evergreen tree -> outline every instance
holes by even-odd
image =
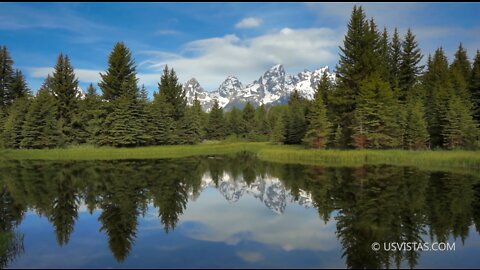
[[[11,86],[13,82],[14,74],[13,65],[13,61],[8,51],[6,46],[2,46],[0,49],[0,108],[4,108],[12,103],[11,90]]]
[[[469,88],[470,79],[471,73],[472,68],[468,59],[467,53],[461,43],[450,66],[450,73],[452,84],[453,89],[456,95],[462,98],[465,103],[470,110],[472,108],[471,99]]]
[[[305,136],[303,140],[309,147],[316,148],[323,148],[327,145],[331,130],[332,125],[329,121],[327,117],[327,110],[323,100],[323,92],[328,91],[330,87],[330,83],[326,73],[324,73],[320,82],[317,87],[312,105],[308,114],[307,117],[309,124]]]
[[[42,87],[38,92],[28,111],[23,129],[22,136],[23,138],[20,144],[22,148],[32,148],[36,149],[57,147],[62,144],[63,137],[61,136],[60,125],[56,117],[58,112],[56,100],[47,87]]]
[[[208,123],[206,129],[206,137],[207,139],[218,140],[223,139],[225,136],[225,124],[223,114],[223,110],[219,105],[218,100],[215,100],[210,112],[209,117]]]
[[[267,111],[264,104],[263,106],[263,104],[257,108],[255,113],[256,133],[262,136],[266,136],[269,134],[270,130],[270,123],[268,122],[267,115]]]
[[[446,125],[443,130],[443,134],[445,146],[449,149],[464,148],[470,148],[474,147],[477,139],[478,133],[478,124],[474,121],[469,109],[461,98],[455,95],[449,100],[448,106],[448,110],[446,116]]]
[[[342,146],[342,129],[340,125],[338,125],[336,129],[334,134],[333,145],[336,148],[341,148]]]
[[[423,150],[428,148],[429,142],[429,136],[427,128],[427,124],[423,105],[422,100],[414,98],[410,98],[408,102],[407,107],[406,136],[405,143],[405,147],[409,149],[416,150]]]
[[[272,143],[279,144],[283,144],[285,140],[285,126],[284,121],[285,123],[284,114],[279,114],[281,115],[277,115],[272,131],[270,135],[270,140]]]
[[[100,74],[102,80],[99,85],[103,92],[103,100],[112,101],[124,95],[132,96],[136,96],[138,91],[136,73],[136,68],[130,51],[123,42],[117,42],[109,56],[108,63],[108,68],[106,72]]]
[[[426,106],[425,106],[431,145],[432,148],[440,147],[444,144],[443,131],[446,124],[445,116],[446,116],[448,109],[448,101],[453,95],[453,89],[449,74],[448,61],[442,48],[436,50],[433,58],[429,58],[427,71],[423,79],[423,84],[426,91]]]
[[[342,147],[348,147],[352,145],[353,125],[354,113],[356,106],[356,100],[359,92],[360,84],[372,71],[376,67],[372,67],[369,59],[372,55],[372,48],[367,46],[367,34],[370,30],[369,24],[365,17],[365,14],[361,6],[354,6],[348,25],[347,33],[344,39],[343,44],[340,48],[340,59],[336,69],[337,87],[331,97],[331,101],[333,114],[338,117],[337,125],[340,125],[343,129]],[[287,141],[289,136],[287,134]]]
[[[295,90],[290,96],[286,124],[286,136],[285,143],[290,144],[300,144],[305,135],[306,130],[307,126],[306,117],[306,100],[302,97],[300,95],[297,90]]]
[[[95,139],[100,133],[103,119],[106,117],[106,112],[104,108],[102,103],[101,98],[97,93],[95,88],[92,83],[90,84],[85,95],[84,99],[79,101],[79,109],[78,113],[74,117],[73,122],[79,123],[83,123],[82,128],[83,126],[82,132],[77,132],[78,140],[84,142],[91,143],[95,143]]]
[[[17,98],[27,97],[31,96],[31,92],[27,85],[25,78],[20,70],[17,69],[14,74],[11,85],[10,94],[11,99],[12,103]]]
[[[74,116],[77,112],[79,99],[78,96],[78,79],[75,78],[74,70],[67,55],[60,54],[57,61],[51,80],[51,89],[57,102],[57,119],[61,125],[61,131],[66,139],[67,143],[78,142],[77,140],[78,136],[77,131],[82,129],[81,125],[84,124],[78,122],[74,124],[73,121]]]
[[[241,135],[242,131],[242,117],[241,112],[238,108],[234,107],[228,114],[227,133],[236,135],[237,137]]]
[[[20,148],[20,144],[23,138],[22,132],[26,116],[30,106],[30,101],[27,97],[23,97],[15,100],[8,110],[8,117],[6,114],[2,128],[2,134],[3,146],[7,148]]]
[[[203,134],[203,129],[201,117],[202,117],[202,109],[199,101],[196,96],[191,107],[187,107],[184,117],[180,121],[179,144],[195,144],[201,141]]]
[[[399,132],[400,128],[396,119],[397,113],[394,109],[397,105],[388,83],[381,79],[379,74],[374,74],[368,78],[361,84],[359,97],[357,107],[355,114],[355,133],[354,138],[355,146],[360,149],[367,148],[372,148],[379,149],[396,147],[400,145]]]
[[[176,121],[180,120],[183,116],[185,112],[186,108],[186,94],[182,86],[179,82],[176,74],[172,67],[169,71],[168,66],[165,66],[162,76],[158,85],[159,91],[159,95],[163,96],[166,102],[172,106],[168,106],[173,110],[171,113],[172,118]]]
[[[173,109],[168,107],[172,106],[166,102],[164,95],[158,95],[158,93],[154,93],[154,98],[153,103],[149,105],[148,109],[149,121],[152,125],[149,132],[151,135],[153,140],[153,144],[159,145],[168,144],[173,144],[174,135],[175,128],[173,119],[171,115]]]
[[[398,97],[401,102],[405,102],[407,97],[408,93],[411,92],[417,82],[418,77],[421,73],[423,69],[423,66],[419,65],[419,63],[423,57],[418,46],[415,36],[409,28],[402,43],[401,60],[399,70],[399,95]]]
[[[480,50],[477,50],[473,65],[472,72],[471,70],[470,89],[470,93],[472,101],[474,119],[480,124]]]
[[[248,139],[251,140],[255,139],[257,133],[256,132],[256,127],[257,125],[255,117],[255,110],[253,106],[252,106],[250,102],[247,102],[242,112],[242,122],[241,126],[242,128],[241,132],[243,137]]]
[[[397,28],[395,28],[390,45],[389,52],[389,57],[390,65],[389,63],[390,77],[390,84],[395,93],[399,92],[398,91],[400,78],[400,70],[402,51],[402,42],[400,39],[399,34]]]

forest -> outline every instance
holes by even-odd
[[[28,149],[61,148],[79,145],[130,147],[162,145],[196,144],[210,140],[270,141],[275,144],[296,144],[318,149],[407,149],[414,150],[441,149],[479,149],[480,99],[480,50],[476,51],[473,61],[469,59],[466,49],[460,43],[452,61],[448,60],[445,51],[440,47],[427,56],[426,63],[414,33],[410,28],[402,38],[397,30],[379,29],[373,18],[369,20],[361,6],[354,6],[335,70],[336,80],[331,82],[325,74],[317,87],[314,100],[306,100],[296,90],[291,94],[287,105],[253,107],[249,102],[241,109],[236,108],[225,112],[216,101],[210,112],[204,112],[198,100],[188,106],[183,88],[173,68],[165,67],[151,101],[145,87],[139,85],[134,58],[128,47],[122,42],[116,43],[108,58],[108,69],[102,73],[98,88],[91,83],[83,97],[77,91],[79,82],[68,55],[59,54],[53,73],[47,77],[38,91],[31,91],[22,72],[14,67],[14,63],[6,46],[0,47],[0,147],[12,149]]]

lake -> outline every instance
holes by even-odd
[[[349,167],[320,167],[262,162],[247,152],[235,156],[199,157],[165,160],[79,161],[60,162],[48,161],[0,161],[1,208],[0,219],[0,268],[38,267],[43,268],[125,268],[174,267],[191,268],[392,268],[448,268],[475,268],[480,266],[480,177],[475,175],[426,171],[410,167],[379,166]]]

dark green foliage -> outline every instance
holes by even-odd
[[[6,46],[2,46],[0,49],[0,107],[4,108],[12,103],[11,88],[14,78],[13,60],[11,58]]]
[[[82,130],[83,123],[76,121],[74,124],[73,120],[78,108],[78,79],[75,78],[74,70],[67,55],[60,54],[57,60],[52,77],[51,78],[50,85],[52,93],[56,100],[57,104],[57,119],[60,124],[60,131],[66,139],[66,143],[78,143],[80,139],[80,142],[84,142],[81,138],[85,136],[77,134],[79,130]]]
[[[203,136],[202,115],[202,109],[200,103],[197,98],[195,98],[191,107],[187,107],[184,117],[180,120],[179,137],[178,144],[195,144],[200,142]]]
[[[17,69],[14,74],[12,81],[11,88],[11,94],[10,96],[12,100],[12,102],[16,99],[18,98],[27,97],[31,96],[31,92],[27,85],[25,78],[20,70]]]
[[[430,137],[431,147],[434,148],[443,146],[444,142],[443,133],[444,135],[443,129],[446,125],[446,121],[445,117],[448,110],[448,102],[453,95],[453,89],[449,74],[448,63],[447,59],[442,48],[437,49],[433,58],[429,58],[427,71],[423,79],[423,83],[426,93],[426,109],[428,128]]]
[[[227,114],[227,126],[228,134],[232,134],[238,136],[240,136],[242,132],[242,114],[240,110],[235,107]]]
[[[477,50],[472,69],[470,83],[470,93],[472,101],[474,116],[475,120],[480,124],[480,50]]]
[[[270,140],[272,143],[279,144],[283,144],[285,140],[285,118],[283,114],[280,114],[276,116],[272,130],[270,134]]]
[[[255,113],[256,133],[261,136],[266,136],[269,134],[270,130],[270,123],[268,122],[267,115],[267,111],[264,104],[263,106],[263,104],[257,108]]]
[[[332,124],[330,122],[327,117],[327,110],[323,98],[323,93],[330,90],[330,83],[326,73],[324,73],[315,93],[314,99],[310,108],[309,112],[307,116],[308,126],[305,136],[303,140],[309,147],[316,148],[325,148],[328,143],[328,140],[330,136]]]
[[[414,35],[409,28],[403,40],[402,46],[401,59],[399,69],[399,88],[400,92],[398,97],[400,101],[405,102],[409,92],[411,92],[414,86],[417,82],[417,78],[421,73],[423,69],[423,66],[420,66],[419,63],[423,57],[421,53]]]
[[[38,92],[36,97],[29,108],[24,125],[22,135],[23,138],[20,144],[22,148],[31,148],[36,149],[47,148],[51,148],[63,145],[64,139],[60,131],[60,123],[56,119],[58,110],[57,107],[57,103],[55,97],[49,92],[47,88],[42,87]]]
[[[290,96],[289,103],[286,120],[286,135],[285,144],[300,144],[305,136],[307,125],[306,117],[307,113],[307,100],[300,96],[296,89]]]
[[[429,144],[429,136],[427,128],[427,124],[425,116],[425,112],[422,100],[413,98],[411,98],[407,104],[407,113],[405,137],[405,148],[416,150],[423,150],[428,148]]]
[[[471,73],[472,68],[468,60],[467,53],[461,43],[450,66],[450,75],[452,83],[453,90],[455,94],[462,98],[465,104],[470,108],[472,108],[471,99],[469,88],[470,79]]]
[[[360,149],[367,148],[383,149],[384,148],[393,148],[400,145],[399,130],[398,122],[395,120],[399,113],[393,108],[398,107],[388,83],[382,80],[379,75],[374,75],[368,78],[361,84],[357,107],[355,114],[355,131],[354,140],[356,148]]]
[[[395,28],[390,45],[389,50],[389,58],[388,58],[390,62],[389,66],[390,74],[390,85],[395,93],[399,92],[398,91],[400,78],[400,70],[402,51],[402,42],[400,39],[397,28]]]
[[[164,96],[161,96],[155,93],[154,96],[154,100],[148,107],[148,115],[150,131],[148,132],[152,135],[153,144],[174,144],[173,136],[175,129],[175,124],[171,115],[172,109],[168,107],[172,106],[166,102]]]
[[[205,137],[208,139],[216,140],[223,139],[225,136],[225,120],[223,114],[223,109],[219,107],[218,100],[215,100],[210,112],[209,115],[208,123],[207,124]]]
[[[136,96],[138,91],[136,73],[136,68],[130,51],[123,42],[117,42],[108,58],[108,68],[106,72],[100,74],[102,79],[99,85],[103,92],[103,99],[110,101],[112,101],[124,95],[131,96]]]
[[[100,133],[103,120],[106,116],[106,112],[100,96],[97,93],[95,88],[90,84],[85,95],[84,99],[79,101],[79,108],[78,113],[74,115],[73,122],[76,123],[81,123],[82,129],[78,130],[77,135],[77,140],[82,142],[91,143],[95,143],[95,139]]]
[[[2,128],[3,132],[1,134],[2,136],[3,146],[7,148],[20,148],[20,144],[23,138],[23,134],[22,132],[24,125],[25,120],[30,106],[31,101],[26,98],[20,98],[15,100],[13,104],[9,107],[8,114],[4,116],[3,124]]]
[[[453,96],[448,103],[448,110],[446,116],[446,124],[443,130],[443,135],[445,147],[449,149],[466,148],[473,148],[477,139],[478,133],[478,124],[474,121],[469,109],[461,98],[457,96]]]
[[[165,66],[162,76],[158,85],[159,93],[170,106],[169,107],[172,111],[170,114],[175,121],[180,120],[183,116],[185,112],[186,108],[186,103],[185,92],[182,86],[179,82],[176,74],[172,67],[169,71],[168,66]]]
[[[255,110],[251,103],[247,102],[247,103],[243,109],[242,113],[241,132],[241,136],[250,140],[254,140],[256,136],[256,129],[257,125],[255,117]]]

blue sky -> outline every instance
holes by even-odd
[[[151,91],[156,90],[156,83],[165,64],[175,68],[182,83],[194,76],[206,90],[214,90],[229,75],[236,75],[245,85],[256,79],[270,66],[279,63],[284,65],[287,73],[294,74],[305,69],[315,69],[327,65],[333,68],[338,60],[338,47],[342,41],[353,3],[117,3],[0,3],[0,44],[8,47],[17,67],[25,73],[30,87],[35,91],[52,68],[60,51],[69,54],[83,88],[90,82],[97,83],[99,79],[98,73],[106,69],[108,55],[116,41],[124,41],[132,51],[137,64],[140,81]],[[459,43],[463,42],[471,59],[480,45],[480,3],[364,3],[364,7],[368,17],[374,17],[380,27],[386,26],[390,30],[397,26],[402,34],[410,26],[418,38],[422,51],[426,55],[442,45],[451,60]]]

